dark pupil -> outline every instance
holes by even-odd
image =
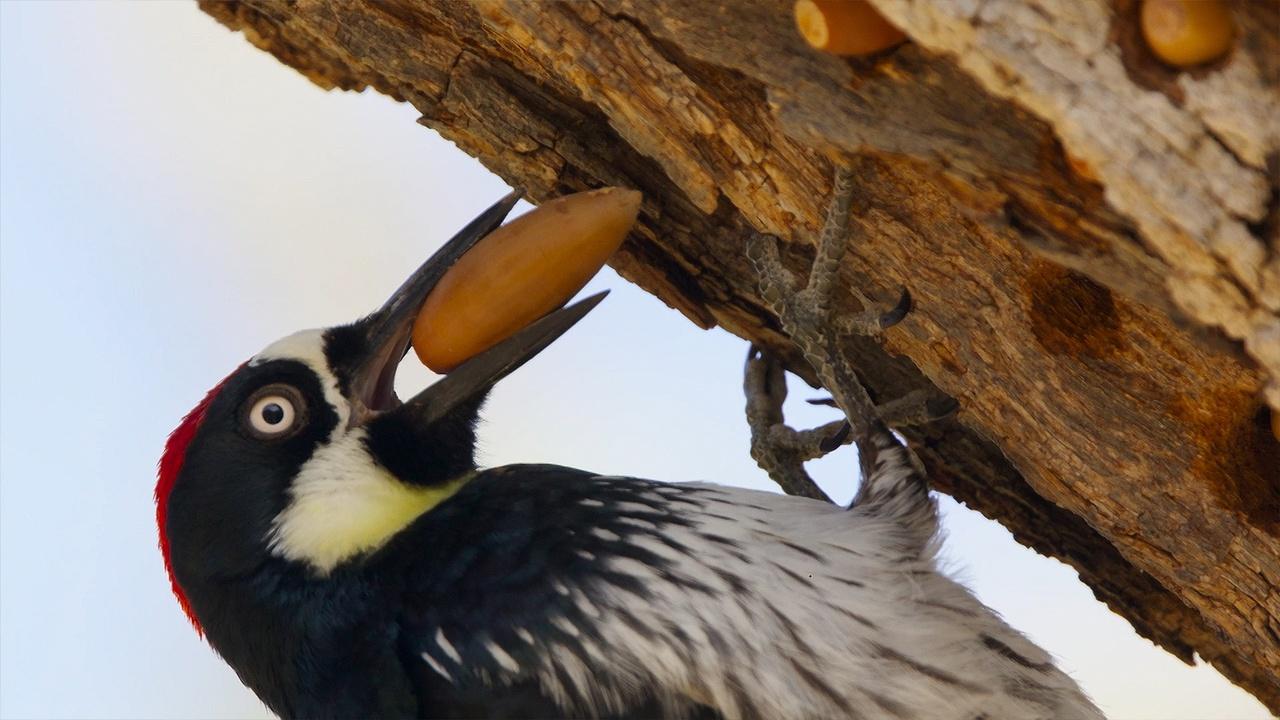
[[[261,414],[262,418],[270,425],[276,425],[284,420],[285,412],[279,404],[275,403],[271,403],[262,408]]]

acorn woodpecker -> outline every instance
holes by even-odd
[[[352,324],[291,334],[252,357],[209,392],[171,435],[161,458],[156,497],[160,544],[174,593],[193,625],[269,708],[282,716],[311,718],[556,717],[833,718],[1101,718],[1101,714],[1050,657],[936,568],[937,510],[907,448],[879,422],[853,425],[866,479],[849,509],[810,499],[704,484],[672,484],[546,465],[476,468],[476,419],[488,388],[552,342],[599,302],[599,296],[559,309],[463,364],[409,400],[400,402],[391,387],[418,309],[447,268],[507,216],[515,196],[490,207],[415,272],[381,309]]]

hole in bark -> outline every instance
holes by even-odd
[[[1178,71],[1162,63],[1153,55],[1143,39],[1140,23],[1141,0],[1114,0],[1112,24],[1109,33],[1109,39],[1119,50],[1122,63],[1131,81],[1141,87],[1163,93],[1176,105],[1181,106],[1185,98],[1183,91],[1177,84]]]
[[[1051,354],[1080,358],[1104,359],[1114,357],[1126,347],[1113,295],[1109,290],[1081,274],[1044,261],[1037,261],[1032,264],[1024,281],[1024,287],[1030,302],[1029,314],[1033,333],[1040,345]]]
[[[1174,416],[1186,424],[1196,447],[1190,473],[1207,484],[1223,507],[1243,514],[1249,524],[1273,535],[1280,534],[1280,443],[1272,432],[1270,410],[1250,389],[1231,388],[1208,392],[1194,398],[1176,400],[1171,409]]]
[[[1109,33],[1109,39],[1120,52],[1120,58],[1130,80],[1141,87],[1163,93],[1177,106],[1182,107],[1185,96],[1177,82],[1179,75],[1185,73],[1198,78],[1217,71],[1230,62],[1235,51],[1234,47],[1218,60],[1190,68],[1175,68],[1163,63],[1154,55],[1143,37],[1140,22],[1142,0],[1114,0],[1112,23]],[[1240,14],[1237,8],[1237,23]]]

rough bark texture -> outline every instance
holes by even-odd
[[[813,377],[764,308],[742,248],[749,229],[779,234],[796,269],[809,260],[835,153],[853,163],[861,182],[854,213],[858,244],[845,262],[844,279],[885,300],[906,285],[917,309],[881,342],[851,340],[872,390],[881,400],[933,385],[958,399],[958,417],[910,434],[937,487],[1008,527],[1020,542],[1072,565],[1097,596],[1147,637],[1189,663],[1195,652],[1280,712],[1280,446],[1268,425],[1280,401],[1280,246],[1277,238],[1280,161],[1280,4],[1256,1],[1236,8],[1243,33],[1228,59],[1191,73],[1175,73],[1148,58],[1137,36],[1134,2],[1019,0],[874,0],[913,41],[873,59],[845,60],[815,53],[800,41],[784,0],[697,1],[597,0],[571,3],[303,0],[286,4],[256,0],[239,4],[201,3],[204,10],[325,88],[374,88],[418,107],[422,121],[538,200],[607,183],[635,187],[646,193],[641,225],[613,263],[617,270],[703,327],[718,326],[781,353],[802,376]]]

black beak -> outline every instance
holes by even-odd
[[[408,401],[399,412],[413,412],[419,424],[430,424],[492,386],[543,350],[601,302],[609,294],[607,290],[550,313],[498,344],[468,360]]]
[[[353,407],[350,424],[362,424],[377,415],[401,406],[393,387],[397,367],[409,349],[414,322],[427,297],[447,271],[481,239],[499,227],[520,197],[520,191],[516,190],[497,202],[468,224],[435,253],[406,280],[379,309],[353,326],[360,349],[353,365],[349,367],[349,399]],[[483,392],[530,359],[565,332],[603,299],[605,292],[552,312],[493,347],[471,358],[407,402],[403,411],[418,414],[417,422],[428,423],[447,414],[451,409]]]

